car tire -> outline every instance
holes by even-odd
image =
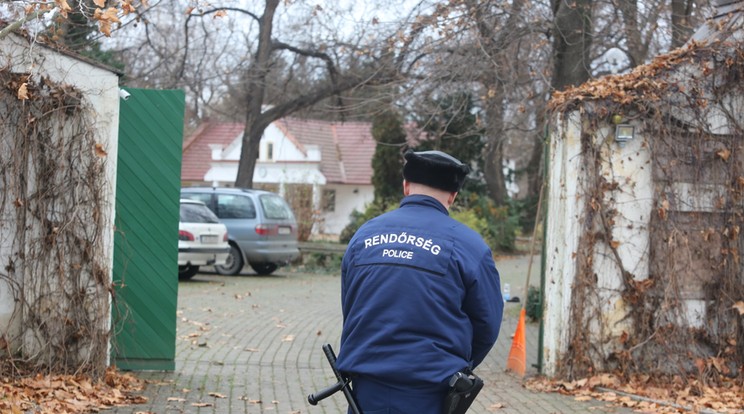
[[[179,266],[179,270],[178,275],[179,280],[189,280],[198,273],[199,269],[199,266],[187,265],[185,266]]]
[[[249,263],[252,269],[259,275],[269,275],[275,271],[279,267],[273,263]]]
[[[235,275],[239,274],[242,269],[244,265],[242,254],[239,248],[231,243],[230,247],[230,251],[225,265],[216,265],[215,270],[218,274],[225,275]]]

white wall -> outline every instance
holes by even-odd
[[[259,146],[259,157],[254,172],[254,183],[270,183],[279,184],[284,183],[301,184],[299,183],[322,185],[326,184],[325,176],[320,172],[321,155],[319,146],[311,145],[298,148],[293,141],[287,137],[272,123],[265,131]],[[234,183],[237,176],[242,140],[242,134],[224,148],[218,145],[210,145],[212,152],[212,165],[205,175],[204,181],[212,182],[212,185],[219,186]],[[273,145],[273,159],[268,159],[268,148],[269,144]]]
[[[622,287],[622,270],[630,272],[636,280],[646,280],[649,276],[649,265],[650,241],[649,224],[654,208],[654,194],[650,145],[636,128],[635,138],[621,146],[614,141],[615,126],[607,126],[599,130],[595,139],[602,143],[601,152],[601,174],[608,183],[618,183],[617,189],[605,191],[605,205],[614,207],[618,212],[613,218],[615,223],[612,229],[612,240],[618,244],[616,251],[622,265],[621,269],[607,243],[597,243],[593,263],[598,279],[599,298],[603,317],[595,319],[608,330],[604,332],[594,332],[599,336],[617,338],[625,331],[630,331],[629,320],[625,319],[628,311],[627,306],[618,293]]]
[[[20,317],[12,318],[15,307],[14,297],[9,283],[0,278],[0,335],[7,330],[17,332],[20,321]],[[11,217],[0,217],[0,263],[8,264],[8,258],[12,253],[12,248],[13,236],[15,233],[15,226]],[[3,274],[7,272],[0,270]]]
[[[579,174],[585,158],[581,155],[579,113],[566,114],[567,121],[564,125],[561,121],[556,121],[558,128],[550,138],[550,148],[546,234],[545,248],[546,260],[545,266],[544,319],[543,353],[544,361],[543,372],[549,376],[555,375],[560,358],[567,347],[572,287],[576,272],[575,254],[578,250],[578,244],[580,232],[579,219],[583,214],[583,203],[579,194]]]
[[[593,273],[597,275],[597,302],[591,302],[601,312],[596,315],[583,315],[591,321],[590,330],[583,335],[587,342],[604,345],[595,348],[605,353],[593,356],[606,358],[621,345],[618,340],[625,331],[632,331],[631,319],[627,317],[631,304],[625,303],[620,294],[623,288],[623,270],[630,273],[636,281],[648,279],[650,272],[650,221],[655,212],[655,188],[650,140],[636,125],[635,137],[622,147],[614,141],[614,126],[608,125],[598,130],[593,143],[601,148],[601,174],[608,184],[617,183],[617,188],[604,192],[604,204],[617,209],[611,231],[611,241],[616,244],[617,259],[606,241],[595,243],[591,266]],[[544,354],[546,375],[555,375],[562,355],[567,351],[569,326],[577,322],[571,319],[572,288],[577,271],[576,254],[579,250],[580,225],[585,216],[582,208],[587,202],[587,195],[581,188],[591,170],[583,164],[587,161],[581,154],[581,131],[578,111],[568,115],[566,125],[557,120],[558,133],[551,137],[548,216],[546,246],[546,268]],[[674,199],[685,200],[680,211],[715,211],[715,200],[726,190],[715,184],[672,183],[667,190],[674,194]],[[695,297],[683,298],[684,320],[679,322],[695,328],[705,328],[705,302]],[[714,130],[723,128],[712,123]]]
[[[349,223],[351,214],[355,209],[360,212],[364,212],[367,205],[373,201],[374,197],[374,189],[371,184],[365,185],[351,185],[330,184],[324,187],[324,189],[336,191],[336,204],[334,212],[323,212],[324,223],[319,230],[320,233],[338,235]]]
[[[272,123],[266,129],[261,141],[259,155],[259,160],[268,161],[267,152],[267,148],[269,143],[273,144],[273,159],[278,161],[293,162],[299,161],[310,162],[319,162],[321,158],[319,147],[314,145],[304,146],[300,149],[293,141],[286,137],[282,131]]]
[[[546,268],[544,354],[546,375],[555,375],[560,359],[567,349],[569,326],[575,322],[571,320],[572,290],[578,266],[577,260],[587,197],[583,187],[588,175],[595,172],[584,163],[588,162],[581,153],[581,129],[579,112],[574,112],[568,115],[565,125],[559,120],[557,133],[551,136],[550,149],[548,212],[546,247]],[[611,239],[618,244],[617,251],[623,269],[633,274],[638,281],[649,277],[649,221],[653,212],[654,197],[650,147],[638,132],[634,139],[622,146],[614,141],[614,125],[600,129],[593,138],[594,144],[600,147],[600,172],[607,183],[618,183],[617,189],[605,191],[603,202],[616,208]],[[586,332],[586,340],[592,343],[607,343],[606,339],[619,337],[624,330],[628,330],[626,317],[628,310],[619,293],[622,287],[622,271],[607,243],[595,244],[592,268],[597,277],[597,296],[601,313],[591,318],[591,332]],[[612,345],[604,350],[611,353]]]
[[[12,255],[12,250],[15,233],[15,228],[14,215],[10,214],[4,215],[0,210],[0,265],[0,273],[6,274],[4,267],[8,262],[8,257]],[[15,319],[11,328],[10,324],[14,309],[14,298],[10,289],[10,285],[4,280],[0,278],[0,334],[7,329],[17,330],[20,317]],[[4,139],[0,138],[0,154],[8,155],[12,154],[13,150]],[[4,193],[3,183],[0,179],[0,194]],[[6,202],[11,202],[11,199]]]
[[[17,73],[30,73],[33,80],[43,76],[57,83],[70,84],[83,93],[86,105],[95,110],[89,115],[94,118],[92,123],[96,130],[97,142],[102,145],[107,154],[104,161],[105,165],[104,204],[108,208],[104,212],[106,227],[102,233],[102,241],[105,256],[101,258],[103,264],[108,266],[107,273],[110,282],[113,268],[113,243],[114,237],[115,191],[119,110],[119,99],[118,76],[114,73],[90,64],[56,52],[36,44],[29,47],[28,40],[12,34],[0,41],[0,66]],[[6,300],[9,287],[0,280],[0,331],[4,330],[13,308],[12,301]],[[8,263],[8,241],[0,239],[0,263]],[[4,220],[3,225],[15,225]]]

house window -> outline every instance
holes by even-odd
[[[273,143],[267,143],[267,160],[272,160],[274,159],[273,148]]]
[[[328,212],[335,212],[336,196],[336,190],[331,189],[327,189],[323,190],[322,197],[322,207],[323,211]]]

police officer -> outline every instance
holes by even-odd
[[[342,309],[344,322],[337,368],[352,378],[353,391],[364,414],[391,413],[414,414],[441,414],[449,380],[456,372],[479,365],[497,340],[503,309],[499,275],[490,250],[479,234],[450,217],[448,211],[470,170],[468,166],[446,153],[439,151],[409,152],[405,153],[403,176],[404,197],[398,209],[368,221],[356,233],[349,244],[342,263]]]

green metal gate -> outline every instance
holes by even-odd
[[[130,98],[120,100],[120,117],[117,172],[114,265],[115,298],[112,310],[114,334],[111,363],[124,370],[174,370],[178,278],[177,269],[180,180],[185,93],[179,90],[148,90],[126,88]]]

